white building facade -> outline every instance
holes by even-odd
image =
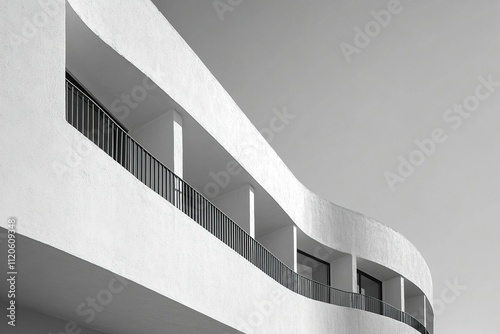
[[[0,170],[1,208],[6,228],[8,216],[16,218],[18,263],[15,328],[2,321],[1,333],[305,333],[433,333],[432,281],[429,269],[417,249],[400,234],[374,220],[331,203],[310,192],[295,177],[201,61],[151,1],[124,0],[87,1],[81,0],[3,0],[1,53]],[[273,126],[280,127],[288,121],[286,110],[276,115]],[[1,265],[6,269],[7,242],[1,242]],[[3,281],[1,300],[6,301],[7,282]]]

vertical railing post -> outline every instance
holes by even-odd
[[[263,272],[285,287],[292,291],[308,298],[341,306],[363,310],[383,315],[407,324],[423,334],[429,334],[425,326],[412,316],[387,304],[380,300],[359,294],[335,289],[301,276],[289,268],[236,224],[202,195],[171,171],[135,141],[103,110],[71,83],[66,80],[66,120],[74,127],[125,168],[139,180],[187,215]]]

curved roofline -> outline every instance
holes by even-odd
[[[103,2],[90,2],[79,0],[68,0],[71,6],[86,25],[101,39],[150,78],[200,124],[275,200],[297,226],[308,236],[328,247],[374,262],[391,269],[412,282],[422,290],[432,304],[432,278],[426,262],[414,246],[398,232],[379,222],[354,211],[339,206],[319,197],[304,186],[292,173],[195,53],[151,1],[124,3],[114,0]],[[128,11],[121,10],[120,16],[112,15],[116,9],[128,5]],[[163,71],[170,74],[166,77],[155,71],[159,63]],[[217,112],[218,118],[211,117]]]

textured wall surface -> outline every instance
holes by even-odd
[[[152,79],[196,120],[230,153],[279,204],[302,231],[318,241],[332,248],[358,256],[383,265],[397,272],[414,283],[432,300],[432,281],[430,272],[423,258],[413,245],[400,234],[374,220],[326,201],[311,192],[299,182],[196,55],[151,2],[122,1],[115,0],[103,2],[95,1],[69,0],[70,4],[80,17],[99,37]],[[155,71],[157,66],[170,75],[163,77]],[[212,117],[216,113],[220,117]]]
[[[64,120],[65,104],[65,54],[64,9],[55,11],[35,34],[17,47],[13,47],[8,34],[1,56],[1,95],[0,132],[2,136],[0,174],[0,189],[7,189],[2,193],[1,213],[18,217],[18,232],[107,269],[234,327],[242,328],[244,321],[270,303],[277,305],[253,331],[257,333],[328,333],[335,327],[337,333],[417,333],[412,329],[399,322],[362,311],[347,309],[309,300],[284,289],[141,183],[73,128]],[[427,267],[416,249],[399,234],[376,222],[322,200],[307,190],[298,182],[213,77],[151,3],[135,1],[81,1],[71,0],[71,4],[84,21],[105,41],[151,77],[189,112],[271,193],[299,227],[314,238],[334,248],[353,253],[392,268],[413,281],[431,297],[431,282]],[[1,27],[14,34],[22,29],[23,21],[44,10],[36,0],[25,0],[14,2],[1,1],[7,9],[0,13]],[[158,61],[172,73],[166,78],[156,78],[153,69]],[[242,146],[235,144],[238,140],[253,147],[260,164],[255,163]],[[225,116],[216,122],[207,116],[216,109]]]

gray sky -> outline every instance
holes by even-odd
[[[273,108],[285,109],[297,117],[281,132],[277,133],[271,144],[296,176],[312,191],[333,202],[368,215],[400,231],[420,250],[432,270],[437,305],[436,334],[472,333],[497,334],[496,313],[500,290],[493,282],[498,282],[500,244],[497,240],[500,196],[500,134],[500,87],[486,87],[477,77],[500,83],[500,2],[492,0],[401,0],[399,6],[394,6],[390,21],[378,31],[373,23],[369,45],[358,44],[357,52],[346,57],[341,50],[341,42],[355,46],[355,27],[365,30],[365,25],[375,19],[370,12],[387,9],[391,1],[299,0],[241,0],[219,0],[229,6],[217,13],[212,0],[156,0],[156,4],[230,94],[258,129],[268,127]],[[410,154],[418,164],[410,176],[399,179],[391,191],[384,173],[398,173],[399,155],[409,160]],[[415,140],[429,139],[436,128],[441,129],[441,141],[427,156],[418,156]],[[441,297],[447,282],[455,281],[468,287],[457,296],[448,293]],[[467,102],[471,111],[446,110]],[[481,99],[474,98],[478,85]]]

